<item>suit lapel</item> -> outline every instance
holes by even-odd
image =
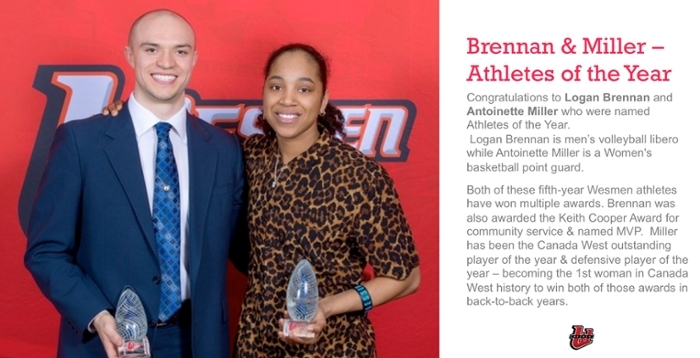
[[[191,292],[194,292],[195,283],[202,257],[205,224],[208,213],[210,199],[215,177],[218,151],[209,144],[210,134],[204,127],[203,122],[188,113],[187,118],[188,153],[190,173],[189,198],[190,203],[189,218],[189,263],[191,286]]]
[[[113,138],[113,142],[106,146],[105,152],[130,202],[142,232],[146,238],[152,254],[157,258],[157,252],[151,213],[146,191],[133,124],[126,103],[125,108],[119,112],[118,116],[112,119],[105,133],[109,137]]]

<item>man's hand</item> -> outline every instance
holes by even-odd
[[[107,312],[102,312],[93,320],[93,325],[101,340],[108,358],[118,358],[118,349],[122,344],[122,339],[116,329],[116,323],[114,317]]]
[[[124,102],[120,100],[116,100],[115,102],[111,103],[102,109],[102,114],[105,115],[111,114],[113,117],[117,115],[119,111],[123,108],[123,104]]]

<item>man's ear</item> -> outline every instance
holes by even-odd
[[[124,54],[127,61],[133,69],[135,65],[134,55],[132,49],[128,45],[124,47]]]

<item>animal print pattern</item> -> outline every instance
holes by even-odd
[[[360,311],[330,317],[318,342],[313,345],[288,344],[278,339],[278,320],[283,317],[288,280],[297,262],[305,258],[311,263],[317,276],[320,298],[350,290],[362,281],[362,269],[369,263],[376,275],[404,280],[419,263],[410,229],[407,223],[392,180],[383,167],[354,148],[339,141],[323,130],[318,140],[305,152],[283,166],[280,160],[277,170],[277,185],[273,188],[275,160],[278,153],[276,139],[258,135],[251,136],[244,143],[249,195],[248,217],[251,245],[248,284],[241,315],[235,357],[376,357],[374,330],[366,314]]]

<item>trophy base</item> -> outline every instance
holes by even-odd
[[[284,320],[283,331],[285,337],[289,337],[292,332],[295,337],[308,338],[315,338],[315,333],[306,331],[306,329],[310,322],[302,321],[294,321],[287,319]]]
[[[137,358],[150,358],[150,346],[149,342],[147,338],[143,338],[142,340],[128,340],[124,339],[122,346],[118,348],[118,357]]]

